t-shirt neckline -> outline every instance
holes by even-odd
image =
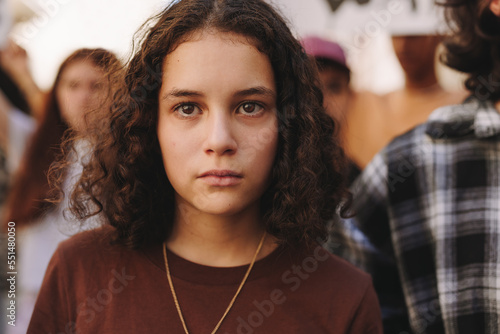
[[[208,266],[192,262],[183,258],[167,249],[167,254],[171,275],[173,277],[190,283],[208,285],[239,285],[248,268],[248,264],[234,267],[218,267]],[[276,268],[274,267],[280,256],[284,256],[285,250],[283,246],[279,246],[265,257],[255,262],[254,266],[247,280],[248,281],[256,280],[267,275]],[[162,245],[157,245],[144,251],[144,254],[153,265],[157,267],[166,275],[165,265],[164,263]]]

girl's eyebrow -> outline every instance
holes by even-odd
[[[234,95],[237,97],[242,97],[254,95],[260,95],[269,97],[274,98],[276,97],[276,94],[273,90],[263,86],[256,86],[258,87],[254,87],[239,91]]]
[[[205,95],[201,93],[202,92],[187,90],[174,88],[169,92],[164,94],[162,98],[164,100],[166,100],[172,97],[200,97]]]
[[[275,98],[276,94],[273,90],[263,86],[257,86],[253,87],[239,91],[234,94],[235,97],[244,97],[254,95],[260,95]],[[187,97],[203,97],[204,95],[202,92],[190,90],[173,88],[170,92],[165,93],[162,98],[164,101],[170,98]]]

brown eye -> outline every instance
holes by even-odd
[[[255,109],[255,105],[250,103],[247,103],[242,106],[244,111],[244,112],[248,113],[252,113]]]
[[[243,104],[239,107],[238,112],[245,115],[253,116],[259,114],[263,109],[263,107],[256,103],[250,102],[248,102]]]
[[[186,117],[195,115],[199,113],[201,111],[200,110],[196,105],[190,104],[183,104],[179,106],[174,110],[181,116],[182,116]]]
[[[181,112],[185,114],[192,114],[194,111],[194,106],[190,105],[185,105],[181,107]]]

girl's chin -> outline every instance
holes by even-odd
[[[235,203],[233,199],[233,201],[211,201],[208,203],[194,203],[194,205],[183,204],[179,205],[180,214],[187,218],[191,217],[195,219],[197,217],[203,215],[226,217],[226,218],[240,214],[244,212],[248,212],[248,207],[242,206],[241,203]]]

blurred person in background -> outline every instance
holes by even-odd
[[[344,123],[352,93],[350,86],[350,70],[347,64],[344,51],[338,43],[315,36],[309,36],[302,39],[301,43],[308,55],[314,57],[319,71],[319,76],[324,97],[324,105],[327,112],[331,117],[339,123]]]
[[[429,21],[422,21],[420,16],[410,14],[392,18],[389,28],[392,36],[392,45],[405,77],[405,83],[402,88],[382,96],[367,92],[351,92],[349,107],[340,131],[346,153],[351,161],[349,173],[351,182],[356,179],[376,154],[395,138],[427,120],[432,111],[441,106],[461,102],[467,95],[463,92],[452,92],[445,90],[438,81],[435,64],[437,50],[443,37],[438,33],[440,23],[438,15],[431,15],[430,1],[418,1],[419,11],[428,11]],[[398,269],[392,258],[386,256],[382,253],[378,253],[376,270],[365,261],[361,261],[352,251],[350,243],[355,242],[374,248],[372,240],[368,240],[355,226],[335,218],[331,228],[331,238],[326,247],[334,253],[342,256],[372,274],[381,305],[386,333],[398,333],[410,330],[407,308]],[[315,56],[318,51],[306,45],[306,51]],[[370,231],[374,234],[386,235],[387,230]],[[321,43],[333,45],[329,40]],[[391,248],[383,250],[391,253]]]
[[[441,106],[457,103],[461,102],[466,96],[466,92],[455,92],[447,91],[438,81],[435,64],[438,47],[441,43],[443,36],[436,34],[420,34],[420,33],[400,35],[392,33],[392,43],[395,54],[403,71],[405,79],[405,84],[402,88],[385,95],[391,111],[399,112],[398,118],[392,119],[398,123],[403,133],[413,127],[412,124],[419,124],[424,122],[433,110]]]
[[[432,111],[441,106],[461,102],[467,95],[463,92],[451,92],[444,89],[438,81],[435,67],[436,51],[442,37],[438,35],[426,34],[411,34],[406,30],[407,35],[401,35],[393,34],[392,41],[395,53],[404,73],[405,81],[404,87],[377,98],[359,98],[357,105],[352,107],[348,118],[347,126],[344,132],[345,148],[348,155],[362,171],[374,156],[395,137],[426,121]]]
[[[36,124],[31,114],[28,98],[24,94],[16,82],[8,73],[10,65],[6,64],[4,55],[12,55],[9,51],[13,45],[9,40],[8,35],[14,20],[6,0],[0,0],[0,218],[2,215],[12,175],[18,166],[27,141],[34,129]],[[8,276],[7,261],[0,264],[0,307],[5,310],[10,304],[9,292],[10,287],[7,280]],[[7,260],[8,243],[7,235],[0,231],[0,255]],[[3,330],[7,324],[8,317],[2,317],[0,320],[0,332],[5,332]]]
[[[441,43],[443,36],[436,34],[420,34],[420,33],[400,35],[393,33],[392,42],[394,50],[405,77],[405,85],[400,89],[387,94],[384,97],[388,106],[391,133],[387,133],[386,144],[393,138],[426,121],[432,111],[439,107],[462,102],[468,94],[463,91],[447,91],[439,82],[436,73],[436,55],[438,47]]]
[[[346,137],[351,136],[353,129],[359,128],[359,124],[354,124],[350,127],[351,122],[358,122],[357,118],[362,114],[373,113],[381,113],[383,108],[382,98],[369,91],[357,92],[349,87],[350,71],[346,64],[346,56],[338,43],[314,36],[304,38],[301,42],[306,52],[315,58],[318,68],[323,91],[325,108],[329,115],[336,120],[339,125],[337,132],[344,147],[350,147]],[[386,333],[399,333],[405,330],[410,330],[402,291],[398,290],[394,292],[394,281],[398,287],[399,281],[398,271],[390,267],[383,270],[383,280],[379,282],[377,275],[374,282],[378,287],[379,298],[384,318],[384,329]],[[335,216],[331,226],[332,232],[331,241],[327,246],[332,253],[346,257],[354,264],[359,265],[356,261],[346,256],[350,249],[347,244],[349,240],[344,235],[341,229],[343,222]],[[348,174],[350,183],[354,182],[361,172],[361,168],[354,162],[356,154],[348,155],[350,159]],[[385,305],[391,304],[390,309]],[[362,125],[368,124],[363,121]],[[361,268],[368,271],[366,267]]]
[[[353,116],[358,114],[357,110],[362,110],[368,108],[380,108],[381,100],[379,96],[369,91],[356,91],[350,87],[351,71],[347,64],[345,53],[341,46],[336,42],[316,36],[309,36],[302,39],[301,42],[306,52],[315,59],[318,68],[320,81],[324,97],[324,107],[327,112],[338,124],[336,133],[345,150],[350,147],[349,139],[349,135],[352,130],[350,124],[357,120],[353,120]],[[357,159],[356,154],[347,150],[347,155],[349,158],[349,183],[355,180],[362,168],[356,163]]]
[[[405,86],[399,90],[380,96],[368,91],[356,91],[350,87],[351,72],[347,65],[345,53],[339,43],[315,36],[304,37],[301,42],[308,54],[314,57],[318,66],[320,80],[323,88],[325,109],[339,123],[338,134],[351,161],[350,180],[354,180],[375,154],[395,137],[424,122],[433,110],[441,106],[461,102],[465,97],[465,93],[446,91],[437,80],[435,65],[436,51],[442,37],[438,35],[410,35],[400,36],[394,35],[392,38],[394,49],[405,75]]]
[[[51,196],[47,174],[51,165],[64,147],[65,138],[75,135],[84,136],[87,124],[93,112],[98,112],[105,102],[111,89],[111,74],[118,71],[119,62],[115,55],[105,49],[79,49],[72,54],[60,65],[53,87],[49,93],[45,107],[35,133],[31,139],[9,192],[4,215],[2,221],[4,229],[9,221],[15,222],[17,229],[18,250],[17,265],[18,271],[23,273],[18,278],[18,302],[16,327],[7,326],[12,333],[25,333],[38,291],[40,287],[47,264],[58,243],[68,237],[71,232],[64,214],[67,202],[55,205],[45,200]],[[72,147],[73,153],[70,157],[73,166],[62,176],[65,180],[64,185],[65,191],[70,191],[81,172],[81,161],[90,150],[89,144],[84,141],[79,141]]]
[[[398,290],[403,294],[412,333],[498,333],[500,329],[499,300],[500,264],[498,260],[500,213],[500,142],[500,0],[481,1],[447,0],[444,4],[452,34],[443,42],[446,50],[443,59],[448,66],[467,74],[466,87],[470,95],[463,103],[439,108],[432,112],[425,123],[398,137],[376,155],[353,185],[355,218],[344,222],[348,251],[345,256],[372,274],[386,321],[393,316],[386,310],[398,310],[397,298]]]
[[[436,53],[444,32],[442,12],[436,8],[432,0],[416,0],[411,2],[401,2],[397,13],[388,18],[386,23],[388,32],[392,37],[394,52],[403,72],[405,81],[404,86],[397,90],[384,95],[377,99],[359,99],[360,103],[351,109],[344,136],[346,152],[354,163],[363,170],[373,157],[395,137],[426,121],[432,111],[441,106],[462,102],[467,94],[463,91],[446,91],[438,80],[436,73]]]
[[[5,0],[0,0],[0,8],[2,12],[0,18],[2,22],[0,41],[0,97],[1,101],[0,116],[0,145],[4,150],[7,174],[13,175],[19,166],[26,144],[36,127],[36,123],[43,118],[46,95],[38,86],[33,78],[29,65],[28,54],[24,49],[9,39],[8,34],[11,27],[10,9]],[[16,17],[21,13],[15,13]]]
[[[7,0],[0,0],[0,216],[1,216],[10,178],[19,165],[27,140],[34,130],[36,123],[32,116],[41,117],[41,108],[43,104],[44,95],[32,79],[28,64],[26,52],[9,40],[9,33],[14,22],[20,13],[13,13]]]
[[[16,85],[25,98],[28,105],[29,111],[36,120],[42,119],[45,105],[46,93],[40,89],[34,80],[29,67],[28,54],[23,48],[15,43],[11,40],[8,40],[5,46],[0,51],[0,65],[3,71]]]
[[[8,39],[4,46],[0,51],[0,134],[0,145],[3,149],[6,157],[6,169],[8,174],[12,176],[19,167],[27,142],[35,130],[37,122],[41,120],[43,116],[43,110],[46,98],[46,93],[42,92],[33,80],[28,64],[28,57],[25,50]]]

